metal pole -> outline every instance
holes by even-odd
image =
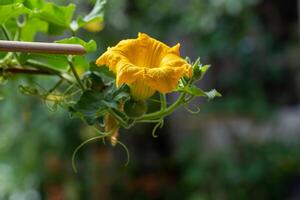
[[[35,53],[56,54],[77,55],[82,55],[86,53],[86,52],[83,46],[76,44],[68,44],[52,43],[32,42],[9,41],[0,40],[0,51],[9,52],[22,52]]]

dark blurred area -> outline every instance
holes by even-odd
[[[6,96],[0,103],[0,199],[19,200],[32,200],[89,199],[93,200],[120,199],[144,199],[231,200],[250,199],[295,200],[300,199],[300,65],[300,1],[294,0],[285,1],[279,0],[166,0],[162,1],[138,0],[108,0],[104,29],[98,33],[80,32],[81,36],[96,40],[99,45],[98,53],[90,56],[93,60],[109,46],[113,46],[121,39],[136,37],[138,32],[144,32],[170,45],[180,42],[182,55],[195,59],[201,55],[201,63],[213,65],[199,86],[204,89],[215,88],[222,93],[223,97],[209,102],[198,100],[191,103],[189,109],[194,109],[193,104],[200,105],[201,110],[200,114],[192,115],[183,108],[168,118],[163,128],[158,130],[158,139],[152,136],[152,124],[141,125],[129,130],[121,130],[120,140],[125,143],[130,152],[131,159],[129,165],[125,168],[126,154],[120,146],[113,148],[108,143],[104,145],[102,141],[90,143],[79,152],[77,159],[78,173],[72,172],[71,159],[73,150],[83,141],[95,135],[95,130],[75,119],[71,119],[65,111],[50,112],[43,103],[37,99],[15,93],[20,81],[10,81],[5,88],[1,88],[1,95]],[[83,13],[92,8],[91,2],[78,0],[76,4]],[[175,98],[170,95],[167,101],[171,101]],[[152,107],[158,106],[153,102]]]

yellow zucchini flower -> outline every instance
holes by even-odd
[[[107,65],[111,71],[113,71],[116,75],[116,83],[117,87],[123,84],[127,84],[130,88],[132,96],[137,100],[143,100],[149,98],[157,91],[161,93],[168,93],[175,89],[181,77],[185,75],[191,78],[192,74],[192,68],[184,59],[180,57],[180,51],[179,53],[180,44],[170,47],[163,43],[143,33],[139,33],[137,39],[128,39],[120,41],[116,46],[107,49],[107,51],[97,59],[96,64],[99,66]]]

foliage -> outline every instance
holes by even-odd
[[[160,110],[149,113],[144,111],[137,115],[130,115],[128,109],[124,113],[123,104],[133,100],[129,87],[125,85],[118,87],[115,86],[115,76],[111,74],[105,66],[98,68],[88,58],[80,56],[59,55],[46,55],[34,54],[29,51],[26,53],[8,53],[3,55],[0,68],[2,79],[8,80],[17,72],[53,75],[60,78],[51,89],[46,89],[39,84],[20,85],[19,89],[24,94],[38,97],[45,101],[50,106],[51,110],[55,110],[59,107],[68,109],[73,117],[78,117],[98,129],[100,133],[104,133],[105,137],[112,139],[112,145],[116,139],[114,130],[120,127],[126,128],[130,128],[138,123],[158,123],[153,130],[153,135],[155,135],[155,130],[163,125],[164,118],[172,113],[181,106],[188,105],[191,100],[195,97],[207,97],[209,100],[222,95],[215,90],[207,92],[203,91],[195,85],[196,81],[201,80],[208,68],[207,65],[202,66],[199,59],[194,63],[187,59],[193,69],[193,73],[192,77],[182,77],[179,82],[176,91],[180,94],[178,99],[174,102],[170,104],[167,103],[165,94],[161,94],[160,102],[161,106]],[[61,6],[52,2],[29,0],[21,0],[19,1],[6,1],[1,7],[0,25],[3,33],[3,37],[7,40],[17,40],[34,41],[39,32],[43,32],[47,35],[56,35],[71,34],[73,37],[66,37],[56,41],[57,43],[74,44],[78,44],[84,47],[87,52],[93,52],[97,50],[97,46],[95,41],[91,40],[87,42],[77,36],[79,29],[87,26],[91,23],[102,23],[105,0],[97,0],[91,12],[84,16],[80,15],[74,18],[74,13],[76,8],[76,4],[70,4],[66,6]],[[112,128],[110,123],[104,119],[110,116],[113,118],[115,124]],[[138,109],[138,107],[131,107],[131,109]],[[146,106],[147,102],[141,102]],[[118,140],[117,144],[122,144]]]
[[[43,76],[15,75],[8,71],[0,78],[0,104],[1,109],[0,154],[0,199],[50,199],[50,191],[64,190],[66,199],[105,199],[105,192],[110,193],[111,199],[154,199],[152,195],[160,195],[155,199],[223,199],[285,199],[298,198],[299,167],[299,144],[285,146],[281,144],[251,144],[243,143],[231,146],[231,151],[216,153],[202,149],[197,137],[187,141],[181,140],[187,133],[178,131],[177,126],[186,126],[185,120],[178,121],[176,117],[167,119],[164,128],[159,132],[160,140],[153,140],[148,130],[153,128],[152,124],[139,125],[126,134],[120,133],[120,139],[128,144],[133,158],[129,166],[125,168],[121,164],[125,158],[123,152],[119,154],[119,147],[111,149],[97,141],[78,153],[77,163],[81,174],[75,175],[70,168],[70,158],[77,145],[83,140],[102,135],[91,126],[83,126],[78,118],[70,120],[68,115],[59,107],[70,108],[71,114],[77,115],[62,99],[75,103],[80,98],[81,92],[76,84],[67,94],[62,93],[70,87],[68,81],[74,81],[74,77],[69,72],[68,58],[64,56],[25,54],[18,54],[20,62],[27,61],[27,67],[39,62],[38,69],[52,72],[52,64],[67,80],[54,92],[47,94],[59,82],[60,76]],[[140,31],[146,32],[170,44],[174,44],[178,40],[182,40],[183,55],[189,55],[193,60],[200,54],[202,63],[212,63],[213,67],[200,83],[203,88],[217,87],[225,94],[223,98],[209,103],[201,107],[201,111],[212,110],[221,114],[216,124],[228,119],[228,112],[239,115],[229,117],[250,117],[256,127],[258,114],[274,118],[276,113],[270,114],[270,109],[280,109],[284,106],[299,103],[299,93],[296,86],[299,72],[299,59],[293,59],[293,55],[298,58],[299,48],[293,48],[298,44],[297,35],[294,30],[296,26],[295,9],[289,10],[288,7],[296,8],[295,2],[247,0],[238,1],[226,0],[167,0],[161,1],[139,0],[108,1],[105,11],[105,29],[99,34],[88,33],[88,26],[81,26],[77,31],[73,31],[79,17],[72,17],[71,28],[56,37],[51,34],[58,33],[60,28],[36,17],[30,17],[18,33],[14,19],[6,21],[5,26],[11,33],[11,37],[19,35],[21,41],[51,41],[74,37],[78,37],[87,42],[92,38],[97,41],[99,53],[122,38],[131,37]],[[99,79],[95,69],[90,69],[89,60],[95,60],[97,55],[92,52],[85,57],[77,56],[73,58],[74,65],[84,85],[95,91],[101,91],[103,85]],[[53,0],[60,5],[66,5],[65,2],[76,2],[77,14],[85,18],[83,13],[88,13],[94,9],[89,3],[94,1],[83,1]],[[38,10],[44,6],[44,0],[1,0],[0,5],[7,5],[12,3],[23,3],[31,11],[35,6]],[[149,112],[160,107],[157,101],[159,97],[148,101]],[[101,71],[102,80],[107,86],[112,80],[109,73]],[[23,92],[37,95],[38,98],[29,98],[15,91],[19,86]],[[104,25],[100,18],[93,30],[100,30]],[[7,58],[4,66],[11,67],[17,64]],[[170,136],[169,130],[170,122],[176,127]],[[58,160],[62,168],[57,167],[52,161]],[[167,100],[171,101],[177,95],[170,95]],[[57,112],[47,112],[45,106]],[[201,135],[197,125],[195,135]],[[210,129],[205,129],[206,135],[210,134]],[[6,54],[0,52],[0,57],[4,58]],[[28,58],[35,61],[28,64]],[[1,31],[0,38],[5,39]],[[87,25],[93,26],[93,21]],[[202,143],[207,143],[206,137]],[[171,158],[174,153],[176,158]],[[38,101],[41,97],[42,103]],[[25,18],[21,17],[20,22]]]

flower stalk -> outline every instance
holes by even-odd
[[[76,80],[82,91],[85,91],[85,88],[77,72],[73,63],[73,58],[71,55],[68,60],[69,65],[72,72]]]

